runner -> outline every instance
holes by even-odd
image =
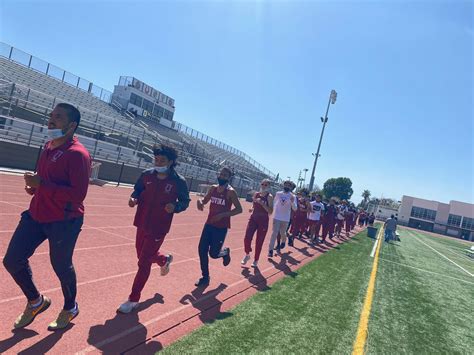
[[[299,195],[300,195],[297,199],[297,210],[293,214],[292,221],[292,225],[290,229],[290,234],[288,240],[288,245],[293,247],[293,242],[295,237],[300,237],[304,233],[307,222],[307,215],[311,208],[310,204],[308,200],[309,190],[305,189],[299,190]]]
[[[258,262],[263,244],[268,228],[269,220],[269,216],[273,211],[273,197],[270,193],[270,180],[264,179],[261,183],[260,192],[255,193],[253,197],[253,207],[251,210],[252,213],[248,223],[244,240],[245,255],[241,262],[244,266],[250,259],[250,254],[252,250],[251,245],[253,235],[257,232],[255,251],[254,260],[252,264],[254,268],[258,267]]]
[[[321,226],[321,216],[325,209],[324,205],[321,201],[321,195],[317,194],[315,196],[315,200],[310,202],[310,212],[308,215],[308,219],[310,223],[310,235],[312,243],[317,243],[319,240],[319,234]]]
[[[208,285],[210,281],[209,268],[209,256],[214,259],[223,258],[223,265],[226,266],[231,262],[230,252],[230,248],[223,246],[228,230],[231,227],[230,222],[232,216],[242,213],[242,208],[236,192],[229,183],[233,175],[232,171],[228,167],[223,167],[220,171],[217,179],[219,184],[212,185],[204,198],[197,201],[197,206],[198,210],[203,211],[206,204],[210,202],[208,218],[203,229],[198,247],[202,277],[194,284],[199,287],[204,287]]]
[[[160,249],[170,228],[174,214],[183,212],[188,208],[190,200],[186,180],[175,171],[178,156],[176,150],[164,145],[154,149],[155,167],[144,171],[140,176],[134,187],[134,190],[127,205],[132,208],[138,205],[133,225],[137,227],[136,238],[136,249],[138,261],[138,268],[128,300],[121,305],[117,311],[121,313],[129,313],[138,307],[141,293],[150,275],[152,264],[155,263],[160,266],[160,272],[163,277],[168,274],[174,256],[160,254]]]
[[[272,234],[269,246],[269,251],[268,256],[269,258],[273,257],[273,252],[278,234],[280,234],[281,240],[276,249],[278,253],[285,247],[286,235],[287,226],[290,220],[291,210],[295,211],[297,209],[296,198],[291,190],[294,185],[290,180],[284,181],[284,190],[277,192],[274,201],[274,213]]]
[[[83,202],[87,193],[91,168],[91,159],[89,153],[74,134],[80,122],[80,113],[74,106],[64,103],[59,103],[50,114],[47,132],[50,138],[41,154],[38,164],[38,173],[24,173],[26,192],[32,196],[29,209],[21,214],[21,219],[13,235],[3,260],[4,265],[28,300],[25,310],[15,321],[14,328],[24,328],[34,321],[36,317],[50,306],[51,300],[40,293],[33,282],[29,259],[40,245],[47,239],[49,243],[50,262],[60,282],[64,298],[64,305],[56,320],[49,324],[48,330],[64,329],[80,312],[76,301],[77,287],[76,275],[72,260],[75,245],[83,223],[84,209]]]
[[[327,207],[325,211],[324,218],[322,237],[322,241],[325,242],[328,235],[330,239],[332,239],[334,235],[334,230],[336,222],[337,214],[336,202],[335,198],[331,198]]]

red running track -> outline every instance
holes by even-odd
[[[66,330],[55,332],[47,332],[47,326],[57,315],[63,303],[60,285],[50,265],[47,242],[40,246],[30,260],[35,281],[40,291],[52,299],[52,306],[25,329],[12,331],[13,322],[25,307],[25,297],[1,264],[0,269],[0,354],[79,353],[153,353],[241,302],[257,292],[269,289],[271,284],[286,275],[292,275],[295,270],[343,241],[339,239],[330,246],[316,248],[296,239],[294,248],[287,248],[282,257],[276,256],[273,260],[261,259],[259,271],[241,266],[240,261],[243,256],[243,240],[250,204],[243,201],[244,213],[232,219],[232,227],[228,234],[225,244],[231,248],[232,263],[224,268],[220,260],[210,260],[211,284],[204,290],[195,289],[194,283],[200,276],[197,248],[200,234],[208,212],[197,211],[195,195],[187,212],[175,216],[171,230],[161,250],[174,256],[170,274],[164,277],[160,276],[156,265],[142,294],[142,303],[136,312],[126,315],[116,314],[116,308],[127,299],[137,267],[136,253],[134,248],[135,228],[132,224],[135,211],[127,206],[130,189],[123,187],[105,187],[91,186],[85,204],[86,212],[83,230],[79,236],[74,255],[74,263],[78,280],[78,302],[81,313]],[[12,234],[19,220],[20,213],[28,207],[30,197],[24,191],[24,184],[22,176],[0,173],[0,254],[2,260]],[[262,253],[263,257],[268,247],[268,234]]]

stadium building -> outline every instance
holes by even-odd
[[[162,143],[170,145],[178,150],[180,157],[177,171],[186,178],[191,191],[198,191],[216,180],[216,172],[223,164],[233,169],[235,173],[232,183],[241,197],[246,196],[248,191],[258,188],[260,182],[264,177],[279,183],[278,176],[241,151],[203,133],[174,120],[175,108],[174,99],[140,80],[127,76],[121,76],[113,92],[100,87],[89,81],[0,41],[0,166],[23,169],[34,169],[39,150],[47,140],[46,125],[49,114],[57,103],[64,102],[75,105],[81,111],[81,123],[76,133],[89,151],[96,165],[101,170],[95,172],[96,178],[111,181],[135,182],[141,171],[153,165],[153,146]]]
[[[449,204],[407,196],[403,196],[398,213],[398,220],[400,224],[415,228],[438,233],[473,241],[474,239],[474,204],[472,204],[456,201],[450,201]]]

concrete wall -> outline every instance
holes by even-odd
[[[474,218],[474,204],[471,204],[458,201],[450,201],[450,209],[449,213],[456,215],[458,215],[470,218]]]
[[[34,170],[40,148],[38,147],[30,147],[22,144],[0,141],[0,166],[3,167],[28,170]]]
[[[399,222],[406,223],[408,223],[410,217],[411,211],[413,204],[414,198],[409,196],[403,196],[401,202],[401,203],[398,214],[398,218]]]
[[[448,219],[450,212],[450,205],[443,203],[439,203],[438,206],[438,208],[435,220],[436,223],[445,224],[447,224]]]

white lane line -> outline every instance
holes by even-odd
[[[470,272],[447,257],[446,256],[435,249],[428,244],[424,242],[417,237],[413,235],[414,238],[421,243],[425,245],[444,258],[468,274],[472,277],[474,276],[474,274],[470,273]]]
[[[470,284],[474,285],[474,282],[472,282],[454,277],[431,271],[412,266],[410,265],[404,264],[387,259],[383,258],[380,258],[380,260],[386,261],[391,263],[410,268],[427,273],[428,273],[456,280],[464,282]]]
[[[373,258],[375,255],[375,251],[376,253],[377,246],[380,241],[381,237],[381,234],[382,228],[380,228],[377,234],[377,237],[372,250],[370,256],[371,257]]]
[[[92,280],[87,281],[83,282],[77,283],[77,286],[81,286],[109,280],[126,276],[136,274],[137,270],[132,271],[123,273]],[[22,296],[17,296],[5,299],[0,300],[0,304],[5,303],[12,301],[25,299],[25,295],[20,295]],[[39,291],[43,294],[49,293],[61,290],[60,286],[55,288],[53,288],[46,290]],[[184,263],[190,261],[198,261],[198,258],[191,258],[183,260],[177,262],[173,262],[173,265]],[[157,268],[160,266],[154,266],[152,270]]]

